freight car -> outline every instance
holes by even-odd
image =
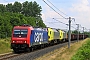
[[[78,34],[71,34],[71,41],[76,40],[78,39]],[[84,39],[88,37],[89,36],[85,34],[83,35],[84,34],[79,34],[79,39],[79,40]],[[68,40],[68,39],[69,38],[65,39]]]

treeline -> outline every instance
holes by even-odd
[[[15,4],[10,3],[6,5],[0,4],[0,38],[11,37],[12,28],[17,25],[28,24],[33,26],[34,27],[38,26],[41,27],[46,27],[42,20],[41,15],[41,10],[42,12],[41,8],[42,10],[41,6],[38,6],[40,5],[35,2],[36,1],[32,2],[33,1],[30,2],[27,1],[23,3],[17,2],[13,3]],[[37,24],[35,23],[38,22]]]
[[[32,16],[36,17],[40,17],[41,16],[41,12],[42,10],[41,6],[38,6],[40,5],[35,2],[36,1],[32,2],[33,1],[29,2],[28,1],[21,3],[16,1],[14,4],[10,3],[6,5],[0,4],[0,12],[9,12],[16,13],[20,13],[26,16],[29,16],[34,17]]]

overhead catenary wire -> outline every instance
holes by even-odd
[[[66,25],[66,23],[64,23],[54,18],[53,19],[61,23]]]
[[[47,22],[47,23],[59,23],[59,22]],[[46,21],[45,21],[46,22]]]
[[[53,4],[48,0],[47,1],[51,4],[58,10],[65,15],[68,16],[68,15],[63,12],[59,9]]]
[[[44,0],[43,0],[46,4],[58,14],[65,19],[69,19],[67,18],[66,18],[59,13],[53,8]],[[56,7],[48,0],[46,0],[50,3],[57,9],[65,15],[67,15],[61,11]],[[75,20],[75,19],[74,18],[74,20]],[[62,22],[61,21],[61,23],[62,23]]]
[[[43,0],[52,10],[53,8],[53,12],[54,11],[58,14],[65,19],[69,19],[70,18],[66,18],[58,12],[52,7],[44,0]],[[59,10],[56,6],[55,6],[48,0],[46,0],[50,3],[57,9],[62,13],[67,16],[68,16],[68,15]],[[71,19],[74,19],[75,24],[77,24],[74,18]],[[76,29],[75,27],[71,26],[72,27]],[[61,23],[62,23],[62,22],[61,21]]]
[[[53,19],[65,25],[69,26],[69,25],[56,19],[54,17]],[[77,29],[75,27],[71,26],[72,28]]]
[[[65,19],[67,19],[59,13],[53,8],[44,0],[43,0],[46,4],[58,14]]]

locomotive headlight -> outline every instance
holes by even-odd
[[[26,43],[26,41],[23,42]]]
[[[11,41],[14,43],[15,43],[15,41]]]

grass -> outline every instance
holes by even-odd
[[[81,45],[83,46],[79,48],[77,52],[71,59],[72,60],[90,60],[90,39],[87,39],[89,40],[85,43],[87,44]]]
[[[0,54],[11,52],[12,50],[10,47],[10,40],[12,39],[8,38],[5,38],[7,39],[0,39]]]
[[[71,60],[71,56],[72,58],[74,54],[75,55],[78,50],[78,48],[79,50],[81,46],[85,44],[89,39],[90,41],[89,37],[88,39],[82,40],[78,42],[71,44],[70,48],[68,50],[68,45],[54,51],[46,54],[45,55],[35,59],[36,60]]]

